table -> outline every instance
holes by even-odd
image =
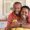
[[[11,28],[11,30],[30,30],[30,28]]]

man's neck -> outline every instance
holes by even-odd
[[[18,18],[20,16],[20,12],[19,14],[16,14],[14,11],[14,13]]]

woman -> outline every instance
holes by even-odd
[[[28,27],[26,28],[30,27],[30,25],[26,22],[28,22],[28,18],[29,8],[28,6],[23,6],[21,9],[21,14],[22,20],[21,24],[22,22],[22,27]],[[30,21],[29,20],[29,22],[30,22]]]

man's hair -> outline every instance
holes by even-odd
[[[29,11],[30,8],[28,6],[24,6],[20,9],[22,10],[23,8],[27,8]]]
[[[12,5],[15,6],[17,4],[22,4],[20,2],[16,2]]]
[[[13,4],[22,4],[20,2],[16,2]]]

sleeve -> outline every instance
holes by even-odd
[[[11,23],[12,17],[12,15],[9,15],[7,19],[7,28],[6,26],[5,30],[10,30]]]

